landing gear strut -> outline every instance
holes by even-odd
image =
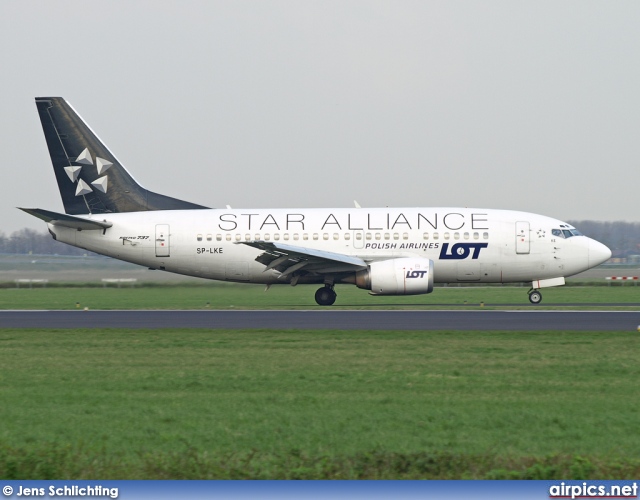
[[[324,306],[328,306],[333,305],[336,299],[337,295],[332,286],[328,284],[317,290],[315,294],[315,299],[318,305]]]
[[[542,301],[542,297],[541,293],[537,290],[533,289],[528,292],[529,294],[529,300],[532,304],[536,305],[540,303]]]

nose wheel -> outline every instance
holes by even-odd
[[[542,297],[541,293],[537,290],[531,290],[529,293],[529,301],[533,304],[535,305],[541,303],[542,299]]]
[[[336,299],[337,295],[332,286],[326,286],[318,289],[315,294],[315,299],[318,305],[324,306],[328,306],[333,305]]]

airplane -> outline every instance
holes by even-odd
[[[46,222],[51,236],[58,241],[152,269],[228,282],[299,285],[320,284],[314,298],[319,306],[331,306],[336,300],[335,284],[353,284],[375,296],[427,294],[433,291],[435,283],[532,283],[527,295],[532,305],[542,302],[541,288],[565,285],[565,278],[597,266],[612,257],[609,247],[581,234],[574,226],[554,218],[520,211],[451,207],[411,208],[362,208],[356,203],[354,208],[300,209],[253,209],[211,208],[152,192],[142,187],[76,112],[62,97],[39,97],[35,99],[65,212],[25,208],[20,209]]]

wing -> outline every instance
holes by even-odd
[[[265,271],[273,269],[281,273],[279,278],[284,278],[298,271],[311,272],[319,274],[350,272],[366,269],[367,263],[359,257],[284,244],[261,241],[239,242],[239,244],[244,244],[264,251],[255,260],[265,265]]]

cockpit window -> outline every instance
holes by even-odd
[[[553,236],[563,238],[569,238],[573,236],[584,236],[578,230],[574,229],[551,229],[553,230],[551,232]]]

